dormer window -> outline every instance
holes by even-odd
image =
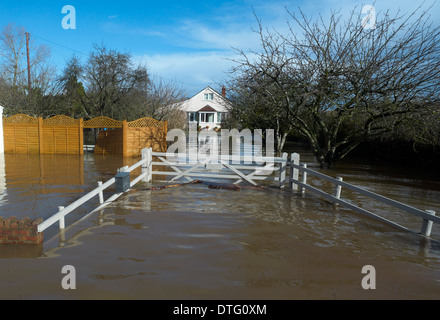
[[[213,99],[213,93],[205,93],[204,96],[204,100],[208,100],[212,101]]]

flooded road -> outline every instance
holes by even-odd
[[[282,299],[438,299],[440,295],[440,248],[434,243],[423,243],[418,236],[396,230],[387,225],[332,204],[308,192],[304,196],[290,190],[243,188],[239,191],[208,189],[208,182],[160,190],[145,190],[145,185],[138,186],[101,211],[72,226],[72,222],[89,212],[97,202],[69,215],[64,242],[60,242],[56,226],[45,232],[45,244],[39,248],[0,246],[0,299]],[[39,217],[47,218],[56,212],[58,206],[69,204],[96,186],[97,181],[106,181],[113,176],[118,168],[134,163],[139,159],[123,159],[119,157],[87,155],[83,157],[55,156],[5,155],[5,179],[0,184],[0,216]],[[412,176],[400,171],[346,162],[322,172],[331,176],[342,176],[345,181],[422,209],[440,211],[440,181],[428,177]],[[394,211],[373,201],[342,191],[344,195],[366,207],[416,229],[421,227],[421,220]],[[74,266],[76,271],[76,290],[63,290],[61,283],[64,276],[61,271],[65,265]],[[375,290],[364,290],[361,285],[364,265],[374,266],[377,276]],[[317,166],[311,154],[304,150],[291,150],[301,152],[301,160],[313,168]],[[433,236],[439,236],[439,225],[434,225]],[[163,185],[162,181],[152,185]]]

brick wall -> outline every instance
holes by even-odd
[[[5,218],[0,217],[0,243],[5,244],[41,244],[43,241],[43,233],[38,233],[37,226],[44,220],[40,218],[34,220],[29,219],[31,218],[16,219],[15,217]]]

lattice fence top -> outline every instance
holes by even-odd
[[[101,116],[103,117],[97,117],[87,121],[84,121],[82,127],[85,128],[123,128],[123,121],[118,121],[107,117]],[[167,126],[167,121],[159,121],[149,117],[145,117],[127,123],[128,127],[135,128],[146,127],[163,128]],[[58,115],[51,118],[43,120],[43,125],[75,126],[75,127],[79,126],[81,120],[72,118],[64,115]],[[38,118],[33,117],[23,114],[18,114],[5,119],[4,117],[3,122],[6,124],[38,124]]]
[[[93,118],[93,119],[86,121],[84,121],[83,126],[85,128],[122,128],[122,121],[118,121],[107,117],[102,116],[102,117]]]
[[[66,116],[62,115],[58,115],[51,118],[43,120],[43,125],[50,125],[69,126],[73,126],[77,127],[79,125],[79,121],[81,120],[71,118],[71,117]]]
[[[146,117],[145,118],[141,118],[134,121],[128,123],[128,127],[134,127],[132,128],[141,127],[162,127],[166,125],[166,122],[156,120],[152,118]]]
[[[16,115],[6,118],[3,119],[3,123],[8,124],[38,124],[38,118],[36,118],[23,114],[16,114]]]

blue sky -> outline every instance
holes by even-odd
[[[172,81],[191,95],[209,85],[218,90],[228,76],[228,72],[234,64],[229,60],[235,56],[232,47],[246,50],[259,48],[258,37],[251,30],[257,26],[253,10],[262,21],[264,26],[281,30],[286,29],[287,17],[285,7],[294,12],[300,6],[308,15],[327,14],[332,10],[340,10],[347,13],[356,6],[362,6],[374,2],[339,0],[305,1],[249,0],[227,1],[220,0],[190,1],[155,0],[133,1],[58,0],[18,1],[0,1],[0,28],[11,22],[24,27],[28,30],[35,45],[46,44],[51,50],[51,58],[60,71],[67,60],[75,54],[85,61],[94,44],[105,44],[110,48],[131,54],[136,63],[145,63],[152,76],[168,81]],[[410,12],[423,2],[415,0],[382,0],[375,3],[376,11],[399,8],[404,12]],[[76,30],[63,30],[61,23],[65,15],[61,12],[64,5],[73,5],[76,10]],[[436,3],[431,12],[438,22],[440,16],[440,4]],[[429,0],[424,7],[435,1]]]

